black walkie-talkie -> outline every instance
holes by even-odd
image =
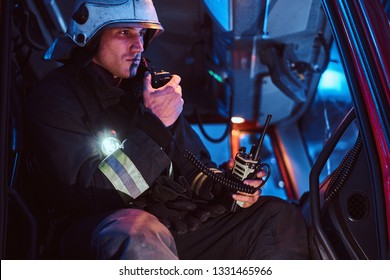
[[[169,72],[162,70],[161,70],[157,72],[154,69],[154,67],[151,67],[152,82],[152,87],[154,88],[158,88],[163,86],[170,81],[170,80],[172,76]]]
[[[268,115],[260,138],[259,139],[257,144],[252,146],[250,152],[246,153],[246,147],[240,147],[238,152],[235,157],[235,161],[234,166],[232,172],[232,176],[236,179],[243,181],[246,179],[256,179],[256,173],[265,167],[267,174],[263,180],[263,184],[258,187],[261,188],[268,179],[271,171],[270,166],[266,163],[262,163],[260,157],[260,153],[264,139],[266,130],[267,130],[272,115]],[[240,202],[233,201],[231,210],[234,211],[238,205],[242,206]]]

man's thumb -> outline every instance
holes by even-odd
[[[144,94],[146,93],[150,93],[152,91],[151,80],[151,76],[150,72],[146,71],[148,72],[145,72],[144,77],[144,81],[143,79],[144,85]]]

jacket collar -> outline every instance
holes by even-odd
[[[92,82],[94,83],[96,97],[101,106],[106,109],[107,108],[120,102],[121,97],[125,95],[124,91],[121,87],[123,81],[114,78],[112,74],[104,68],[92,62],[86,67],[86,72],[90,77]]]

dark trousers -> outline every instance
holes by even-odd
[[[270,197],[260,197],[256,204],[246,209],[241,209],[237,212],[233,213],[228,213],[218,218],[209,220],[201,226],[199,230],[180,236],[175,236],[175,240],[180,259],[264,259],[268,260],[277,259],[309,259],[309,254],[307,228],[304,220],[299,210],[296,206],[278,198]]]
[[[61,245],[61,252],[62,258],[69,259],[178,259],[231,259],[308,259],[309,255],[306,224],[298,208],[281,199],[270,197],[260,197],[256,204],[248,208],[232,213],[227,213],[219,217],[208,220],[196,231],[177,236],[171,234],[155,217],[148,213],[137,209],[124,209],[84,219],[70,227],[65,233]]]
[[[85,218],[75,223],[66,230],[59,244],[60,258],[65,259],[128,259],[139,260],[162,259],[177,259],[177,253],[173,237],[168,229],[158,221],[156,217],[142,210],[134,209],[122,209],[107,213]]]

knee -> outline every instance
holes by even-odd
[[[148,212],[136,209],[123,209],[117,211],[112,217],[114,220],[115,225],[112,227],[115,229],[123,232],[132,236],[135,236],[141,232],[162,232],[170,235],[169,231],[158,219],[158,218]]]
[[[258,214],[257,217],[262,216],[264,221],[269,221],[265,223],[273,224],[277,229],[281,229],[285,230],[289,232],[298,232],[301,236],[307,234],[307,227],[306,222],[303,216],[298,207],[282,199],[275,197],[261,197],[258,202],[257,209],[255,210]]]
[[[264,215],[264,223],[262,226],[263,233],[262,234],[265,240],[270,240],[269,243],[273,245],[276,253],[266,257],[268,258],[283,259],[307,259],[309,256],[308,232],[305,220],[298,207],[282,199],[270,197],[271,198],[265,198],[258,210]]]
[[[174,240],[169,230],[154,216],[147,212],[136,209],[122,209],[117,211],[108,217],[98,225],[94,232],[92,240],[93,246],[99,258],[145,259],[154,259],[173,258],[177,255]]]
[[[271,197],[263,197],[260,199],[260,203],[261,207],[259,208],[266,208],[269,215],[275,216],[279,216],[284,217],[290,219],[291,217],[295,217],[303,220],[303,216],[300,211],[298,207],[293,204],[292,204],[287,201],[277,197],[273,197],[269,196]]]

